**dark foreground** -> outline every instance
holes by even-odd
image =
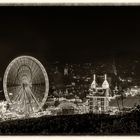
[[[45,116],[38,118],[26,119],[22,120],[18,120],[3,122],[0,123],[0,134],[3,135],[139,135],[140,133],[140,122],[139,120],[140,116],[140,112],[139,110],[135,110],[134,112],[128,114],[116,116],[103,115],[87,114],[83,115],[57,116]]]

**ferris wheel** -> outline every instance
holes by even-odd
[[[5,97],[8,103],[13,107],[16,112],[23,114],[29,114],[40,111],[41,110],[46,101],[48,95],[49,87],[49,83],[48,76],[45,69],[41,63],[36,58],[29,56],[21,56],[16,58],[8,65],[8,66],[5,72],[3,81],[3,85]]]

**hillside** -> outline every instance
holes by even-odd
[[[38,118],[19,120],[9,121],[0,123],[0,134],[3,135],[119,135],[133,135],[140,134],[140,123],[139,121],[140,113],[139,111],[135,111],[135,112],[121,116],[98,115],[90,114],[81,115],[61,116],[45,116]]]

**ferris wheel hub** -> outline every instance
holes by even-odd
[[[23,76],[22,79],[22,85],[21,83],[22,87],[27,87],[27,86],[31,87],[32,83],[31,84],[31,80],[29,80],[27,76]]]

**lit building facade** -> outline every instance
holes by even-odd
[[[105,74],[105,79],[101,87],[97,87],[96,80],[96,78],[94,74],[94,78],[90,88],[90,94],[87,96],[89,100],[88,99],[89,103],[88,101],[89,105],[89,113],[107,113],[109,109],[109,84],[107,80],[107,76]]]

